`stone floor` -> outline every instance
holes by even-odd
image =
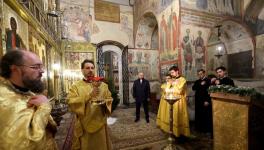
[[[156,115],[150,112],[150,122],[148,125],[143,118],[138,122],[134,124],[135,112],[135,108],[131,108],[123,109],[119,108],[115,110],[111,117],[113,117],[115,121],[110,124],[109,126],[111,139],[113,144],[114,150],[159,150],[163,148],[167,145],[167,139],[168,135],[156,127],[155,121]],[[208,135],[202,134],[195,132],[192,128],[192,133],[193,137],[191,138],[183,138],[177,139],[177,143],[179,150],[212,150],[212,141]],[[65,142],[69,130],[72,122],[72,113],[68,113],[63,116],[65,118],[61,122],[56,136],[56,140],[60,149],[61,150],[69,150],[69,141]],[[144,118],[144,114],[141,110],[141,117]],[[192,127],[192,122],[190,126]]]

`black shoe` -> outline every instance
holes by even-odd
[[[149,123],[149,119],[146,119],[146,122]]]
[[[134,123],[135,122],[138,122],[139,120],[140,119],[135,119]]]

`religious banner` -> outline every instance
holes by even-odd
[[[109,2],[98,0],[93,1],[95,2],[95,9],[94,7],[95,14],[95,19],[99,21],[105,21],[119,23],[120,21],[120,9],[119,5]]]

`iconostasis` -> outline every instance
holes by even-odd
[[[0,25],[1,23],[0,33],[2,37],[2,40],[0,40],[0,56],[4,55],[7,52],[13,49],[21,49],[28,50],[37,54],[43,62],[44,70],[43,78],[42,79],[45,85],[46,89],[43,93],[49,97],[53,97],[61,93],[63,89],[59,81],[61,78],[59,71],[57,76],[53,73],[55,72],[54,64],[61,64],[61,53],[57,50],[58,45],[48,37],[44,33],[44,32],[38,29],[43,28],[43,27],[37,25],[31,22],[36,22],[36,20],[26,13],[21,16],[22,13],[20,11],[17,7],[11,7],[7,4],[0,0]],[[58,77],[58,81],[54,82],[55,77]],[[57,82],[57,86],[54,85]]]

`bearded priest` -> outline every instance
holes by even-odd
[[[81,80],[73,84],[69,91],[67,100],[70,110],[75,113],[75,123],[74,128],[72,150],[112,150],[112,145],[109,136],[107,126],[107,116],[109,116],[111,112],[112,103],[112,99],[111,94],[106,83],[104,83],[100,77],[95,77],[95,66],[93,61],[85,59],[81,64],[81,68],[84,78]]]

